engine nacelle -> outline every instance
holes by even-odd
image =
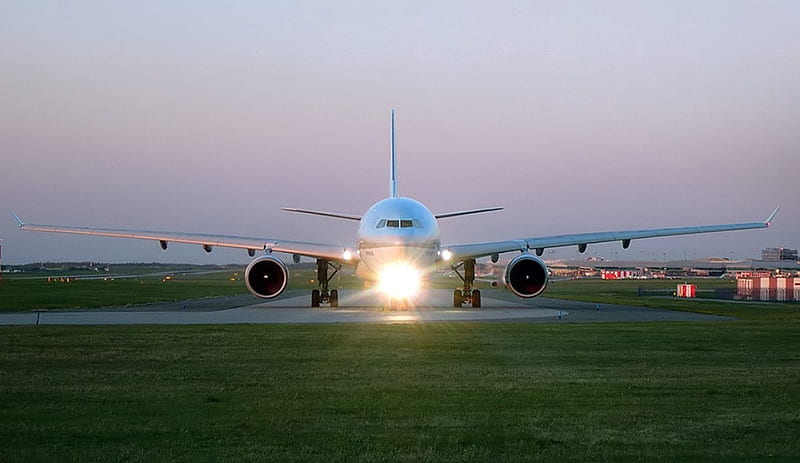
[[[288,282],[289,276],[287,268],[281,259],[269,255],[254,259],[247,267],[245,271],[245,281],[247,289],[253,294],[258,297],[268,299],[276,297],[282,293],[286,287]]]
[[[520,297],[526,298],[530,298],[540,295],[545,289],[548,282],[548,270],[544,262],[537,257],[530,254],[523,254],[510,261],[506,268],[504,275],[504,283],[511,292]]]

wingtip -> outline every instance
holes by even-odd
[[[778,205],[764,222],[767,226],[771,226],[771,223],[777,214],[781,207],[781,205]]]
[[[9,211],[16,221],[19,228],[23,227],[25,225],[23,221],[20,218],[13,210],[9,210]]]

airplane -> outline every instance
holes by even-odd
[[[359,222],[355,244],[327,244],[242,236],[50,225],[27,224],[11,211],[20,230],[138,239],[157,241],[165,252],[171,242],[199,245],[208,253],[215,247],[244,248],[252,258],[259,251],[265,254],[253,259],[245,269],[245,285],[252,294],[263,299],[277,298],[287,287],[289,276],[286,263],[273,253],[291,254],[295,263],[300,263],[301,256],[316,259],[318,288],[311,292],[311,307],[318,307],[322,304],[339,307],[338,291],[329,287],[332,279],[344,265],[356,266],[356,276],[364,281],[377,282],[377,288],[388,297],[388,305],[393,308],[406,307],[425,279],[438,270],[450,268],[459,276],[461,283],[453,292],[453,308],[468,305],[476,309],[482,306],[481,291],[475,288],[475,259],[486,257],[497,263],[500,254],[518,253],[506,266],[502,280],[505,286],[515,295],[522,298],[536,297],[546,289],[549,279],[547,266],[540,257],[547,248],[577,246],[578,252],[585,252],[589,244],[618,241],[626,250],[634,239],[767,228],[778,212],[780,205],[764,221],[744,223],[571,234],[463,244],[442,244],[438,220],[501,210],[502,206],[435,214],[420,202],[398,194],[395,130],[395,110],[391,110],[389,196],[375,203],[362,215],[356,215],[283,207],[285,211]]]

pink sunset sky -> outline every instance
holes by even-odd
[[[502,212],[442,221],[444,243],[483,241],[580,232],[763,220],[778,203],[784,205],[771,230],[636,241],[623,257],[757,257],[764,246],[800,247],[800,1],[399,2],[8,1],[0,3],[0,209],[12,209],[32,223],[190,231],[349,244],[355,242],[355,222],[282,213],[283,206],[359,214],[388,193],[389,112],[396,107],[399,191],[438,212],[503,205]],[[174,245],[164,253],[157,243],[19,232],[9,213],[0,222],[4,263],[71,260],[221,263],[249,261],[244,251],[218,249],[208,256],[198,246]],[[617,243],[589,247],[589,255],[624,255]],[[557,252],[557,258],[578,255],[571,247]]]

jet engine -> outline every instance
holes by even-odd
[[[247,289],[256,296],[261,298],[268,299],[276,297],[282,293],[286,287],[288,282],[288,271],[283,261],[276,257],[268,255],[254,259],[247,267],[245,271],[245,281]]]
[[[523,254],[510,261],[506,268],[504,275],[504,283],[509,290],[516,295],[523,298],[530,298],[540,295],[545,289],[548,282],[548,270],[544,262],[537,257],[530,254]]]

